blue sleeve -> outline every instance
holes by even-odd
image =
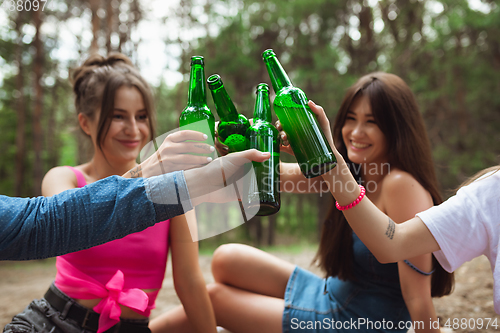
[[[128,179],[117,176],[112,176],[78,189],[69,190],[51,197],[21,198],[0,197],[0,260],[23,260],[40,259],[77,251],[101,244],[142,230],[156,223],[182,214],[191,208],[192,209],[182,171],[147,179]],[[161,196],[174,196],[178,200],[161,200]]]

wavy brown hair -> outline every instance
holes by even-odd
[[[151,141],[155,136],[155,132],[156,114],[151,90],[148,84],[133,65],[129,58],[122,54],[118,53],[112,53],[106,58],[96,54],[91,56],[79,67],[73,70],[73,89],[75,96],[75,106],[77,114],[81,113],[93,120],[98,114],[98,128],[96,142],[98,148],[102,151],[102,144],[111,124],[114,108],[115,95],[118,89],[123,86],[136,88],[142,96],[149,121],[150,137]]]
[[[366,96],[369,100],[373,116],[376,123],[385,136],[388,146],[388,161],[391,167],[395,167],[409,173],[431,194],[434,205],[440,204],[442,201],[432,159],[430,143],[427,136],[423,119],[420,113],[414,96],[410,89],[402,79],[395,75],[381,72],[375,72],[362,77],[352,86],[347,90],[336,117],[333,128],[333,135],[337,150],[342,154],[356,179],[361,182],[360,168],[349,160],[346,146],[343,140],[342,131],[349,110],[355,99],[361,96]],[[346,281],[354,279],[352,263],[353,257],[352,230],[342,212],[338,210],[332,205],[322,227],[320,243],[315,259],[318,265],[325,271],[327,276],[335,276]],[[436,269],[432,276],[432,284],[431,293],[434,298],[449,294],[453,288],[454,274],[447,273],[439,264],[433,255],[433,265]]]
[[[458,189],[455,190],[458,191],[461,187],[466,186],[474,182],[485,175],[489,173],[493,174],[499,171],[500,171],[500,165],[495,166],[491,167],[482,170],[477,173],[462,183]]]

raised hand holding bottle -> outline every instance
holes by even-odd
[[[284,71],[273,50],[269,49],[264,51],[262,56],[269,74],[276,96],[274,100],[274,110],[281,123],[282,128],[286,132],[288,139],[301,170],[305,177],[310,178],[319,176],[336,166],[336,159],[330,146],[319,126],[315,116],[309,108],[307,98],[302,90],[293,86],[285,71]]]

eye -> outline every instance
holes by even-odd
[[[368,120],[367,123],[376,124],[375,120],[371,119],[372,120]]]
[[[148,119],[148,115],[146,114],[140,114],[142,115],[138,115],[137,118],[139,120],[144,121]]]
[[[357,120],[352,116],[347,116],[346,118],[346,122],[348,120]]]
[[[113,114],[113,119],[116,119],[120,120],[125,118],[120,114]]]

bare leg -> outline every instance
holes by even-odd
[[[284,300],[279,298],[271,297],[249,292],[219,283],[209,284],[208,289],[216,317],[217,325],[221,326],[234,333],[278,333],[282,332],[282,318],[284,306]],[[192,327],[188,321],[182,305],[173,310],[156,318],[151,321],[150,326],[153,333],[188,332],[194,332]]]
[[[212,260],[212,272],[216,283],[207,286],[216,317],[217,324],[235,333],[257,332],[262,333],[277,333],[282,331],[282,316],[284,308],[284,302],[283,298],[288,280],[295,267],[294,265],[255,248],[239,244],[227,244],[219,247],[214,253]],[[182,306],[181,306],[151,321],[150,326],[153,333],[188,332],[193,332]]]
[[[288,280],[296,266],[258,249],[246,245],[238,244],[226,244],[219,247],[214,253],[212,260],[212,273],[216,282],[224,284],[255,293],[279,298],[283,298]]]

